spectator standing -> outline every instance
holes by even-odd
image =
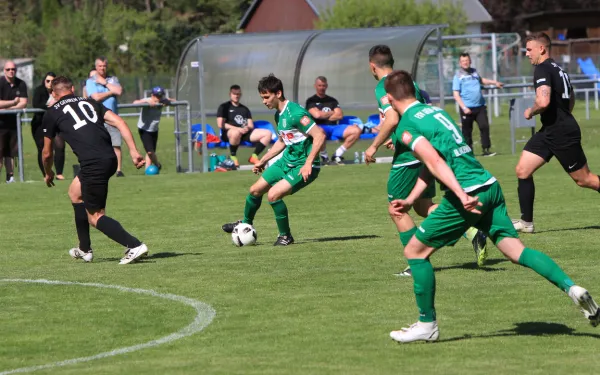
[[[242,141],[254,143],[255,148],[254,152],[248,160],[252,164],[259,162],[259,156],[266,147],[270,144],[272,134],[270,130],[266,129],[255,129],[250,110],[240,102],[242,94],[240,85],[232,85],[230,88],[230,100],[220,105],[217,111],[217,124],[221,132],[221,138],[223,142],[229,142],[230,156],[237,168],[239,164],[237,156],[237,149]]]
[[[97,101],[102,103],[106,107],[118,115],[118,98],[122,93],[122,88],[117,77],[107,75],[108,64],[106,57],[100,56],[95,61],[95,66],[96,74],[86,81],[86,92],[88,96]],[[118,177],[124,177],[122,170],[122,163],[121,148],[122,140],[120,132],[117,128],[104,124],[111,137],[111,141],[117,158],[118,165],[116,175]]]
[[[92,77],[96,75],[97,72],[96,72],[95,68],[92,68],[88,74],[88,76],[84,82],[82,89],[82,97],[87,98],[89,97],[86,87],[88,79],[92,79],[93,82],[94,80]]]
[[[28,102],[27,89],[26,83],[17,77],[16,78],[17,68],[13,60],[8,60],[4,65],[4,76],[0,78],[0,109],[11,110],[25,108]],[[6,167],[6,182],[9,183],[15,182],[14,177],[14,158],[18,156],[17,121],[16,114],[0,114],[0,171],[2,167],[2,158]]]
[[[33,107],[46,110],[55,102],[51,95],[53,79],[57,76],[52,72],[46,73],[43,83],[35,88],[32,100]],[[44,177],[45,175],[42,159],[42,152],[44,144],[44,137],[42,124],[44,113],[35,113],[31,122],[31,127],[32,135],[38,151],[38,165]],[[56,170],[56,174],[55,178],[58,180],[64,180],[63,172],[65,161],[65,144],[63,139],[58,135],[54,138],[55,145],[54,162]]]
[[[165,92],[162,87],[158,86],[152,89],[151,97],[133,101],[133,104],[140,104],[149,103],[150,107],[143,107],[141,111],[137,126],[140,137],[146,152],[145,161],[146,166],[153,164],[160,170],[162,166],[156,155],[156,149],[158,137],[159,124],[163,107],[170,104],[173,99],[165,97]]]
[[[460,69],[456,73],[453,80],[453,95],[460,108],[460,114],[462,126],[462,132],[465,138],[466,143],[472,148],[472,140],[473,122],[477,122],[480,132],[483,156],[493,156],[497,154],[490,152],[491,142],[489,131],[489,126],[486,103],[482,93],[481,85],[494,85],[499,88],[503,88],[503,84],[497,81],[484,78],[479,75],[475,68],[471,68],[471,61],[469,53],[462,53],[459,58]]]
[[[326,94],[328,86],[327,78],[323,76],[316,77],[314,86],[316,93],[307,99],[305,107],[313,117],[316,123],[324,129],[328,139],[335,135],[343,139],[343,144],[337,148],[333,156],[332,161],[337,164],[343,164],[343,155],[359,138],[362,130],[356,125],[338,125],[338,121],[343,118],[343,112],[339,105],[339,102],[334,98]],[[325,143],[321,150],[320,154],[323,164],[329,163],[329,159]]]

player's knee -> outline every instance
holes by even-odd
[[[520,163],[516,165],[515,172],[518,179],[527,179],[531,177],[531,174],[527,167],[522,166]]]
[[[283,197],[283,193],[282,195],[281,192],[271,189],[268,193],[267,196],[269,202],[274,202],[281,199]]]
[[[587,175],[572,177],[574,181],[579,187],[588,188],[597,188],[598,183],[597,183],[594,175],[590,173],[587,174]]]
[[[95,228],[96,228],[98,220],[104,215],[99,213],[95,213],[93,214],[88,214],[88,221],[91,226]]]
[[[260,187],[255,185],[252,185],[249,190],[249,192],[252,196],[257,197],[261,197],[264,193]]]

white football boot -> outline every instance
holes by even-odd
[[[85,252],[81,250],[78,248],[73,248],[69,250],[69,252],[70,256],[74,259],[82,259],[86,262],[92,262],[93,258],[93,250],[92,252],[91,248],[89,252]]]
[[[420,341],[433,342],[438,340],[439,336],[439,331],[438,326],[436,321],[432,322],[418,322],[413,324],[407,328],[402,328],[401,330],[395,331],[390,332],[390,337],[395,341],[402,343],[407,343],[416,341]]]
[[[138,258],[148,253],[148,249],[146,245],[142,243],[141,245],[135,248],[129,249],[126,252],[124,257],[120,260],[119,264],[128,264],[132,262]]]
[[[534,226],[533,222],[528,223],[520,219],[514,219],[513,218],[512,223],[514,227],[517,232],[528,233],[534,233]]]
[[[599,308],[597,304],[593,299],[587,290],[579,286],[575,285],[569,289],[568,294],[572,299],[581,309],[584,315],[589,321],[592,326],[596,327],[600,322],[600,312]]]

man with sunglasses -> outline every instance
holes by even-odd
[[[16,77],[17,68],[14,61],[9,60],[4,63],[4,76],[0,78],[0,109],[7,110],[20,109],[25,108],[28,102],[27,91],[27,87],[24,81]],[[14,171],[14,159],[18,154],[17,127],[17,123],[16,114],[2,114],[0,110],[0,169],[2,168],[3,160],[6,165],[6,182],[9,183],[15,182],[13,175]]]

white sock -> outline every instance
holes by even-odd
[[[342,145],[335,151],[334,156],[335,157],[339,157],[343,156],[343,155],[347,149]]]
[[[320,156],[324,158],[328,158],[328,153],[325,149],[325,151],[321,151],[320,154]]]

